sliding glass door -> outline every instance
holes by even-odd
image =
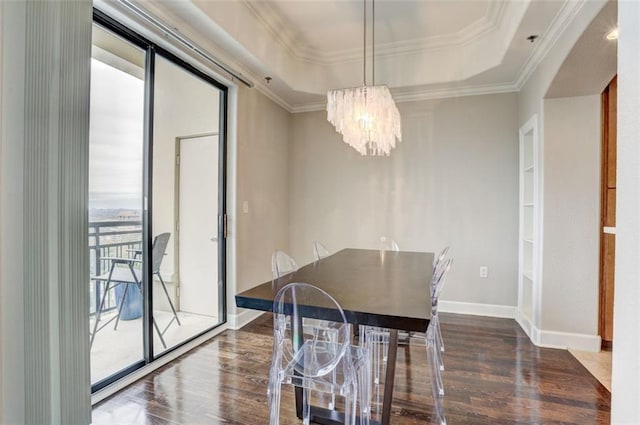
[[[218,264],[221,250],[223,209],[220,200],[221,147],[220,126],[220,103],[223,98],[222,91],[204,77],[158,55],[155,62],[153,149],[153,226],[153,235],[170,235],[169,244],[153,282],[154,314],[159,323],[162,340],[158,334],[153,352],[158,353],[174,346],[222,322],[223,316],[219,300],[223,299],[221,270]]]
[[[89,182],[89,247],[91,259],[90,304],[91,375],[92,389],[97,390],[141,367],[174,348],[225,322],[225,137],[226,88],[204,73],[96,11],[93,35],[91,94]]]
[[[91,67],[89,189],[89,240],[91,281],[90,286],[91,375],[93,383],[101,381],[144,360],[141,283],[143,266],[142,256],[136,254],[142,251],[144,120],[145,86],[145,51],[99,26],[94,26]]]

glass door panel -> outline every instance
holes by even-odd
[[[145,69],[145,52],[100,26],[94,24],[91,69],[89,188],[89,240],[91,281],[90,286],[91,385],[114,379],[126,369],[144,360],[142,306],[142,257],[143,155]]]
[[[153,312],[159,331],[154,331],[154,354],[175,346],[221,323],[223,319],[221,308],[223,297],[222,272],[220,268],[224,245],[221,235],[222,210],[220,202],[222,190],[219,153],[221,144],[219,120],[221,93],[217,87],[184,68],[160,56],[156,56],[154,82],[153,174],[152,179],[152,238],[168,237],[168,243],[163,253],[157,252],[158,266],[153,265]]]

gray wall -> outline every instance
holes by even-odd
[[[236,239],[236,293],[250,288],[271,278],[271,253],[277,249],[289,250],[289,147],[291,115],[257,90],[240,87],[238,93],[237,120],[238,126],[237,130],[236,195],[235,215],[230,218],[235,219]],[[248,205],[248,212],[244,214],[242,205],[245,200]],[[235,305],[229,304],[230,312],[235,311]]]
[[[600,118],[601,104],[600,95],[545,100],[544,107],[544,215],[543,275],[541,326],[546,330],[593,335],[598,336],[599,270],[600,186],[601,124]]]
[[[363,157],[345,143],[327,120],[325,111],[294,114],[292,127],[290,244],[292,253],[301,265],[312,260],[311,242],[318,239],[332,252],[348,247],[377,249],[378,237],[383,234],[395,238],[403,250],[437,251],[446,245],[451,245],[455,263],[442,296],[444,300],[497,305],[515,306],[517,293],[518,161],[517,98],[515,94],[500,94],[398,104],[403,120],[403,140],[389,157]],[[480,265],[489,265],[489,279],[479,279]]]

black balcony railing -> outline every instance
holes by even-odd
[[[138,220],[112,220],[108,221],[89,221],[89,240],[90,270],[91,276],[99,276],[109,271],[110,263],[105,258],[113,257],[124,258],[131,258],[142,249],[142,222]],[[98,309],[104,289],[104,281],[93,280],[90,289],[90,313],[94,314]],[[112,293],[108,293],[105,303],[104,311],[116,308],[116,302]]]

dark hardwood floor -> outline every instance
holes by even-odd
[[[490,425],[511,424],[610,424],[610,394],[568,351],[539,348],[530,343],[526,335],[513,320],[448,314],[441,314],[441,325],[446,347],[444,381],[446,394],[444,403],[448,424]],[[227,331],[94,407],[93,424],[224,424],[261,425],[269,423],[266,390],[272,345],[272,329],[271,316],[266,314],[239,331]],[[437,423],[432,419],[433,406],[425,350],[418,340],[412,340],[411,347],[399,347],[391,424],[400,425]],[[282,392],[281,425],[301,423],[295,418],[292,387],[284,386]]]

